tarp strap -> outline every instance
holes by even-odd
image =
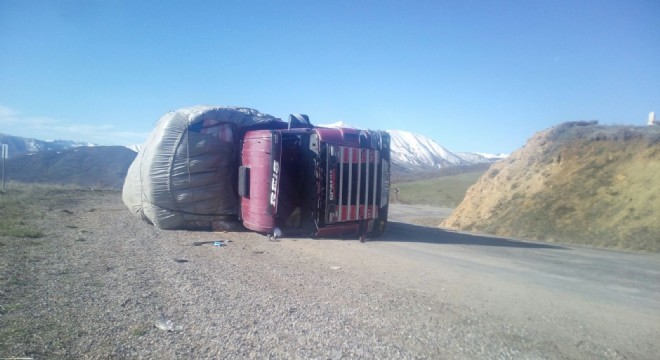
[[[189,145],[190,147],[189,131],[190,133],[189,127],[186,127],[186,137],[187,137],[186,141],[187,155],[186,153],[187,163],[188,177],[188,181],[191,182],[190,160],[190,150]]]

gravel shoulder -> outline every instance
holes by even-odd
[[[555,257],[558,263],[571,251],[547,247],[521,246],[483,246],[480,239],[394,221],[385,237],[376,241],[289,239],[272,241],[252,232],[217,233],[159,230],[136,219],[125,209],[119,193],[73,191],[45,196],[33,209],[35,225],[47,235],[39,239],[0,237],[0,357],[65,358],[302,358],[332,359],[353,358],[454,358],[458,359],[525,358],[651,359],[659,352],[660,322],[656,288],[639,290],[633,278],[620,297],[593,299],[601,293],[578,292],[585,277],[573,276],[538,268],[528,277],[523,276],[537,257]],[[623,263],[641,260],[646,277],[657,280],[660,273],[659,257],[621,253]],[[520,257],[515,262],[504,256],[512,251]],[[423,218],[434,218],[437,214],[421,212]],[[415,215],[415,208],[406,210],[410,220]],[[588,255],[569,259],[588,261]],[[214,241],[222,241],[226,246],[214,246]]]

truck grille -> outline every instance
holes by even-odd
[[[326,223],[331,223],[369,219],[378,218],[378,210],[381,205],[382,166],[381,161],[381,154],[379,150],[333,145],[328,145],[326,163],[327,168],[326,199]]]

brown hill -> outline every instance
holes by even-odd
[[[441,226],[500,235],[623,249],[660,252],[660,127],[600,126],[593,122],[574,122],[560,125],[538,133],[530,139],[526,145],[506,159],[494,164],[468,191],[464,200]]]

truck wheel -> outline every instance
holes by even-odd
[[[374,230],[368,235],[373,238],[380,237],[385,231],[387,224],[387,220],[377,220],[375,224],[374,225]]]

